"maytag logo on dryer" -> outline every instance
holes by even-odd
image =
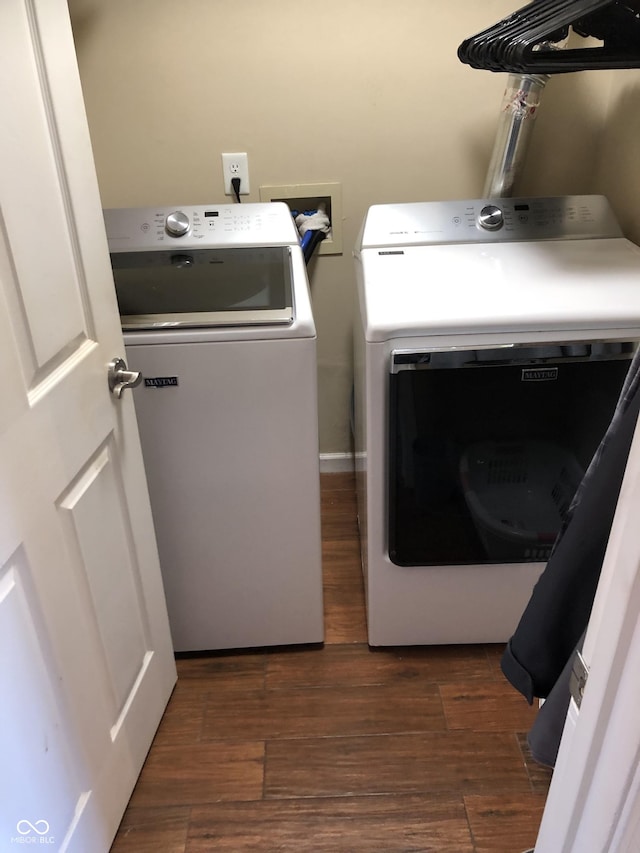
[[[552,367],[548,368],[522,368],[521,381],[537,382],[548,381],[553,381],[558,379],[558,367]]]
[[[179,385],[178,376],[169,376],[167,377],[145,377],[144,380],[145,387],[163,388],[170,387],[174,387]]]

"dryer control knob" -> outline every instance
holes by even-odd
[[[190,225],[188,217],[181,211],[175,211],[167,216],[165,223],[165,230],[170,236],[177,237],[182,236],[188,232]]]
[[[491,231],[499,230],[504,225],[504,216],[502,210],[495,205],[490,204],[483,207],[480,212],[478,219],[478,223],[483,229]]]

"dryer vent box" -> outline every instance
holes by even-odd
[[[341,183],[325,183],[323,184],[301,184],[261,186],[259,190],[261,202],[285,202],[292,211],[296,210],[300,212],[318,209],[322,204],[331,222],[331,235],[321,242],[317,251],[318,255],[342,254],[342,208]]]

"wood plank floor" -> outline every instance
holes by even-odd
[[[313,851],[319,853],[364,853],[430,851],[434,853],[518,853],[534,844],[551,775],[529,758],[525,737],[536,713],[505,681],[499,669],[501,646],[420,647],[370,650],[367,643],[353,476],[322,475],[322,502],[326,640],[323,648],[298,648],[215,654],[178,660],[179,679],[112,847],[112,853],[207,853],[211,851]]]

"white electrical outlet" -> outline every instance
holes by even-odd
[[[240,178],[240,195],[248,195],[250,191],[248,164],[248,158],[246,153],[222,153],[222,159],[224,186],[225,195],[235,195],[231,182],[233,178]]]

